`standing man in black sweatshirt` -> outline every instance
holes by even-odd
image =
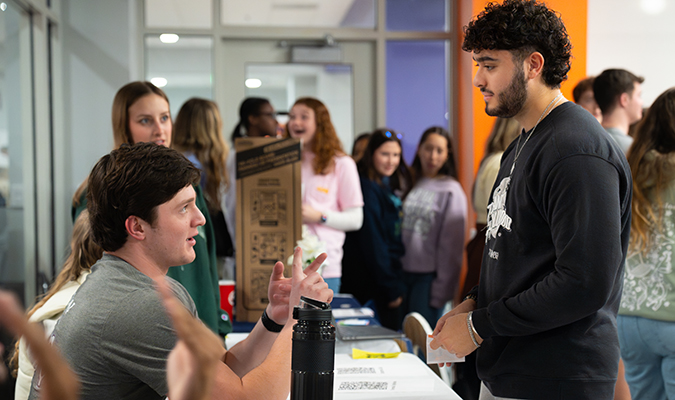
[[[563,22],[555,12],[533,0],[507,0],[500,4],[492,3],[465,27],[463,50],[470,52],[478,67],[473,83],[483,94],[487,115],[514,118],[524,127],[522,134],[504,153],[500,170],[489,202],[485,249],[479,286],[470,292],[462,303],[438,321],[431,348],[442,346],[452,353],[463,356],[477,350],[477,371],[482,382],[481,399],[612,399],[620,355],[615,321],[622,289],[623,268],[629,236],[632,184],[629,167],[622,152],[591,114],[564,98],[559,88],[570,68],[571,45]]]

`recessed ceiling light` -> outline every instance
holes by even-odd
[[[258,88],[260,87],[262,83],[260,79],[252,78],[248,79],[246,79],[245,84],[246,87],[251,88]]]
[[[165,34],[161,34],[159,38],[162,43],[175,43],[179,40],[179,36],[176,34],[167,33]]]
[[[7,9],[7,4],[4,2],[0,2],[0,11],[4,11],[3,12]]]
[[[642,0],[640,5],[642,9],[645,13],[653,15],[661,13],[666,7],[666,0]]]
[[[168,82],[166,78],[160,77],[154,77],[150,79],[151,83],[160,88],[166,86]]]

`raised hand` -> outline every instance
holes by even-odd
[[[276,324],[284,325],[288,318],[289,298],[292,286],[291,282],[291,278],[284,277],[284,265],[282,262],[278,262],[274,265],[268,289],[268,297],[270,302],[267,308],[267,314]]]
[[[80,385],[75,375],[57,351],[47,340],[44,332],[40,326],[28,322],[16,298],[11,292],[0,291],[0,325],[4,326],[17,337],[23,337],[29,347],[38,367],[35,373],[41,373],[42,378],[41,383],[40,398],[48,400],[58,399],[63,400],[77,400]]]
[[[284,266],[282,262],[277,262],[274,267],[270,280],[268,294],[270,302],[267,308],[268,316],[276,323],[282,325],[286,323],[292,316],[292,311],[293,307],[299,304],[300,295],[320,300],[330,302],[332,299],[333,294],[321,277],[317,271],[328,256],[324,253],[320,254],[303,272],[302,263],[302,249],[296,246],[294,253],[292,271],[292,277],[288,278],[284,277]],[[295,293],[292,289],[296,289]]]
[[[304,296],[325,302],[330,302],[333,297],[333,292],[323,280],[323,279],[317,271],[327,257],[326,253],[320,254],[303,272],[302,263],[302,248],[296,247],[294,253],[294,260],[292,270],[292,287],[290,297],[289,318],[292,318],[292,308],[300,303],[300,296]]]

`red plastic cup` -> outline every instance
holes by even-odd
[[[220,297],[220,301],[221,309],[225,310],[229,315],[231,319],[233,317],[234,301],[235,291],[234,293],[235,285],[235,281],[231,280],[219,280]]]

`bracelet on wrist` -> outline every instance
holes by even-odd
[[[477,295],[475,293],[471,293],[467,295],[462,299],[462,302],[468,300],[473,300],[477,302]]]
[[[478,348],[482,346],[477,342],[476,336],[478,336],[478,334],[473,325],[472,318],[472,311],[470,311],[467,316],[467,327],[473,344]]]
[[[283,329],[283,325],[281,325],[273,321],[268,315],[265,308],[261,317],[261,321],[263,325],[269,332],[278,333]]]

